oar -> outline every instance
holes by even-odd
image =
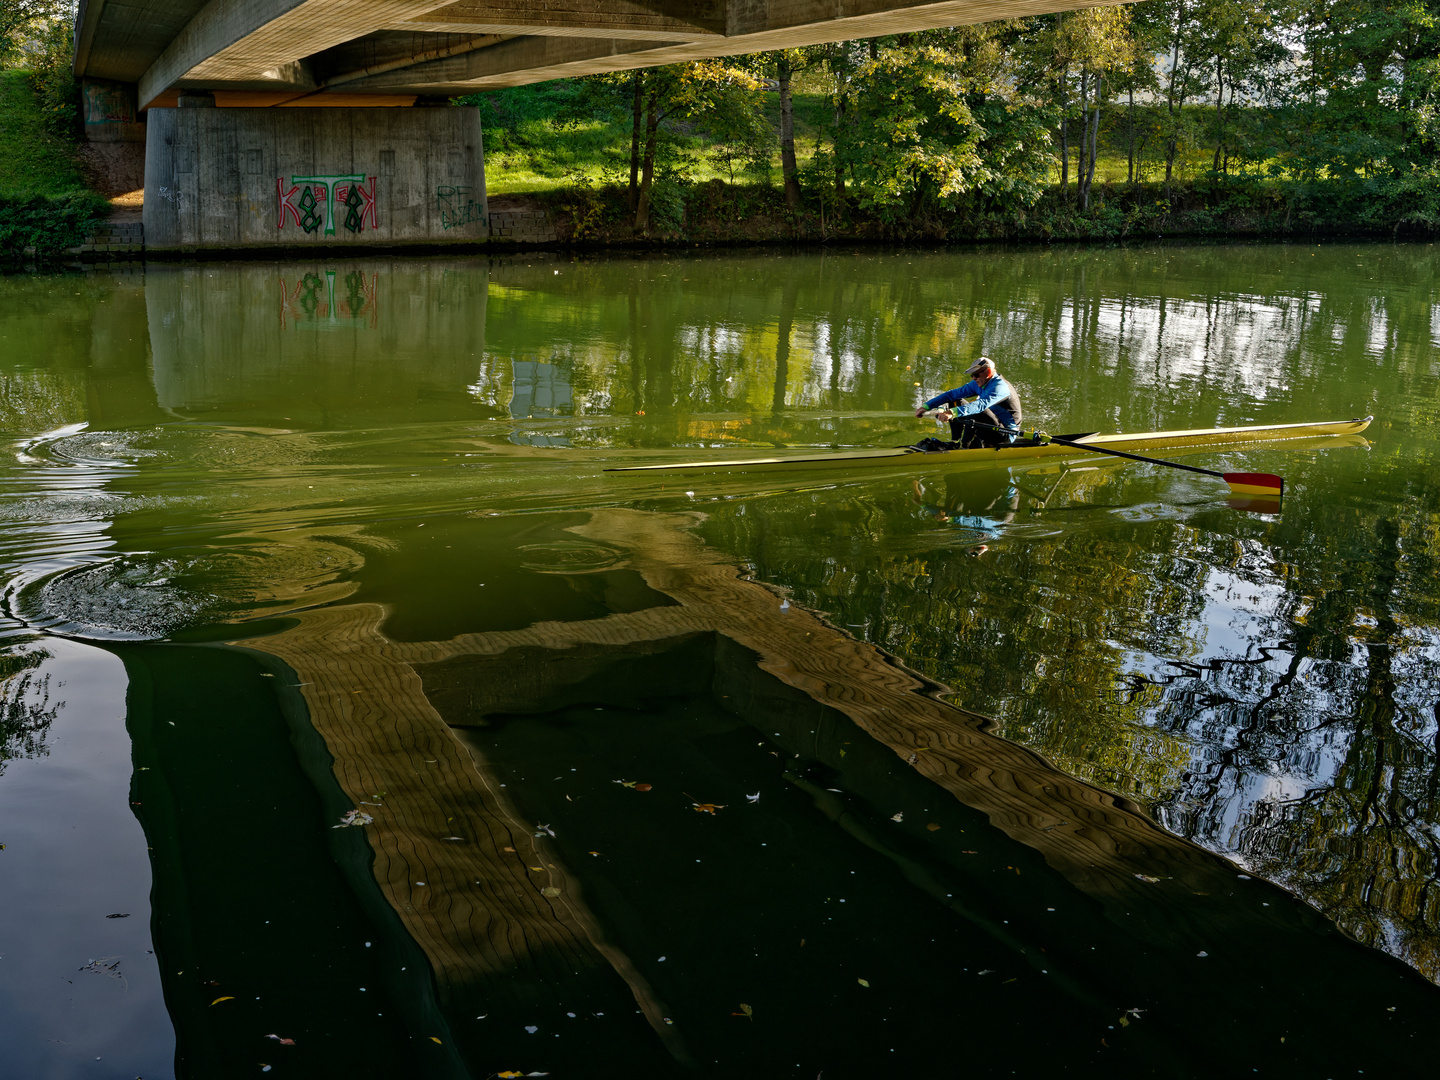
[[[1219,478],[1225,481],[1234,495],[1252,498],[1263,497],[1278,500],[1283,496],[1283,480],[1279,475],[1260,473],[1224,473],[1166,460],[1139,455],[1048,435],[1037,431],[1030,435],[1038,444],[1053,443],[1072,448],[1174,468]],[[1002,432],[1008,435],[1016,435],[1020,433],[977,421],[968,421],[972,426]]]

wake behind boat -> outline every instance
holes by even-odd
[[[754,472],[765,471],[935,467],[948,464],[1011,463],[1037,458],[1075,456],[1076,448],[1056,442],[1038,442],[1027,435],[1008,446],[926,452],[907,447],[744,459],[713,458],[708,460],[605,468],[605,472],[665,472],[698,471]],[[1330,435],[1355,435],[1366,430],[1373,416],[1339,421],[1103,435],[1091,433],[1061,435],[1056,438],[1094,448],[1132,453],[1181,448],[1216,447],[1256,442],[1270,442]]]

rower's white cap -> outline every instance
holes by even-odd
[[[995,366],[992,360],[982,355],[972,366],[967,369],[967,374],[974,375],[986,368],[993,370]]]

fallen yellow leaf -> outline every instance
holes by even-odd
[[[870,985],[866,979],[862,978],[858,978],[857,981],[861,986],[868,988]]]
[[[211,1006],[220,1002],[227,1000],[233,1000],[235,996],[223,996],[218,998],[211,1002]]]
[[[437,1044],[443,1045],[441,1040],[437,1037],[431,1036],[430,1039]]]

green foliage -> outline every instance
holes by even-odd
[[[833,134],[835,159],[855,182],[858,206],[892,222],[962,205],[968,199],[1009,206],[1025,206],[1040,197],[1049,162],[1045,107],[1006,88],[1006,67],[992,41],[963,30],[917,36],[919,44],[888,45],[854,67],[846,109]]]
[[[1143,3],[785,51],[792,78],[799,203],[787,215],[792,235],[848,229],[895,237],[944,234],[1077,236],[1131,235],[1137,230],[1434,232],[1440,226],[1440,0],[1147,0]],[[642,86],[646,119],[639,143],[652,175],[650,225],[663,234],[680,229],[698,185],[719,177],[732,198],[706,193],[702,205],[733,216],[742,204],[771,207],[741,192],[776,185],[782,124],[773,82],[761,89],[755,77],[776,73],[778,53],[495,91],[471,98],[483,109],[494,191],[555,189],[583,171],[594,185],[629,184],[636,84]]]
[[[73,74],[73,11],[62,10],[60,16],[44,21],[35,37],[35,49],[28,62],[44,125],[49,132],[60,137],[76,137],[81,133],[80,95],[79,85]]]
[[[0,266],[12,268],[21,264],[26,248],[33,248],[37,259],[43,261],[54,258],[67,248],[78,246],[102,219],[107,206],[103,198],[91,192],[73,192],[53,197],[36,195],[25,198],[0,197]]]
[[[0,65],[16,65],[28,70],[39,101],[40,114],[47,130],[61,138],[79,134],[79,87],[72,73],[75,6],[72,0],[0,0]]]
[[[27,71],[0,71],[0,264],[9,269],[20,265],[26,248],[34,248],[38,259],[50,259],[65,249],[79,244],[109,208],[104,199],[87,188],[74,160],[72,145],[48,130],[45,112]]]

